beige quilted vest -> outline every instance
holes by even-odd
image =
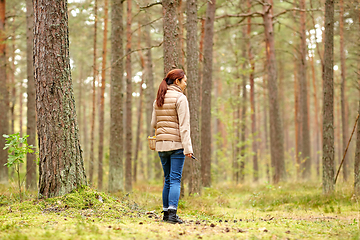
[[[181,88],[176,85],[172,84],[173,85],[169,85],[164,99],[164,105],[161,107],[155,106],[156,112],[157,122],[156,127],[156,141],[168,141],[181,142],[178,117],[176,109],[176,103],[179,98],[183,95]]]

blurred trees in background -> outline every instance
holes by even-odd
[[[155,133],[150,127],[152,107],[158,86],[166,73],[174,67],[184,68],[188,77],[188,87],[187,92],[191,110],[192,135],[195,153],[201,162],[186,159],[190,169],[184,171],[186,193],[200,193],[200,187],[225,182],[237,184],[290,181],[321,181],[325,176],[322,169],[328,165],[326,172],[334,172],[339,165],[359,109],[359,3],[355,1],[345,1],[335,2],[333,37],[326,35],[325,1],[298,0],[292,1],[265,0],[261,1],[190,0],[134,1],[111,0],[108,9],[110,15],[108,25],[111,30],[106,31],[106,0],[68,0],[70,57],[71,74],[78,118],[80,141],[89,182],[95,187],[110,191],[131,190],[134,181],[161,180],[161,167],[157,154],[148,149],[146,137]],[[31,30],[29,0],[0,1],[0,134],[19,132],[28,133],[35,143],[32,81],[30,60]],[[340,181],[353,181],[357,170],[352,170],[359,151],[354,137],[350,145]],[[0,150],[0,180],[7,183],[8,169],[2,166],[6,161],[6,151]],[[333,75],[333,107],[327,104],[324,94],[329,93],[327,89],[331,72]],[[334,55],[333,60],[326,58],[325,42],[326,38],[333,39]],[[333,129],[333,143],[324,142],[329,128]],[[327,158],[322,146],[332,146],[333,157]],[[34,160],[30,155],[22,173],[29,171]],[[322,111],[329,107],[326,112],[333,115],[332,123]],[[26,187],[33,188],[33,180],[26,183]],[[325,166],[321,159],[328,161]],[[1,136],[0,144],[5,142]]]

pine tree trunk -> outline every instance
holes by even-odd
[[[211,187],[211,120],[211,104],[212,82],[213,48],[214,24],[215,15],[216,7],[216,0],[212,0],[211,2],[208,2],[207,7],[205,24],[204,43],[204,56],[203,73],[202,94],[201,117],[201,169],[202,183],[204,187]],[[193,22],[196,24],[196,21]]]
[[[179,42],[178,48],[179,60],[179,68],[184,68],[185,60],[185,55],[183,50],[184,48],[184,33],[183,35],[184,30],[183,21],[184,21],[183,12],[183,4],[182,0],[178,0],[178,4],[177,8],[178,18],[179,32],[178,36]]]
[[[340,0],[340,49],[341,71],[341,109],[342,131],[342,139],[343,147],[341,152],[344,153],[345,150],[347,146],[348,138],[348,125],[346,109],[346,104],[347,106],[345,93],[346,91],[346,71],[345,58],[344,35],[344,4],[344,0]],[[345,183],[348,179],[348,158],[346,154],[344,161],[342,168],[343,168],[343,176]]]
[[[315,136],[316,134],[314,153],[315,151],[315,156],[316,174],[318,176],[320,176],[320,161],[317,153],[320,149],[320,138],[319,127],[318,112],[319,114],[318,105],[317,94],[316,79],[314,61],[314,56],[313,56],[309,59],[311,59],[312,79],[313,86],[314,92],[314,102],[315,112],[314,116],[315,120]]]
[[[256,126],[255,105],[255,86],[254,82],[255,64],[252,51],[251,38],[251,18],[248,18],[247,32],[248,44],[248,55],[251,68],[250,74],[249,75],[250,89],[250,93],[251,115],[251,129],[252,137],[253,141],[252,142],[253,162],[253,178],[254,182],[258,182],[258,173],[259,175],[258,168],[257,150],[256,131]],[[249,10],[250,11],[251,4],[249,0],[248,0],[248,4]]]
[[[164,77],[171,70],[179,67],[178,39],[178,31],[177,33],[178,25],[177,12],[176,12],[178,4],[178,0],[162,0],[163,10],[163,23],[164,39],[163,43],[164,55]]]
[[[248,102],[247,95],[247,90],[246,86],[247,84],[246,77],[243,73],[242,76],[242,103],[241,118],[240,122],[241,128],[240,133],[241,131],[241,138],[240,142],[242,143],[240,149],[240,159],[239,174],[239,178],[240,182],[244,182],[245,178],[245,166],[246,158],[245,160],[246,147],[244,143],[245,143],[246,139],[246,119],[247,113],[246,115],[247,107],[247,100]],[[246,57],[246,46],[247,45],[243,44],[242,54],[242,58],[245,59]],[[246,29],[244,28],[243,27],[242,36],[245,40],[246,34]],[[246,67],[245,62],[244,62],[242,66],[243,70]]]
[[[99,114],[99,138],[98,161],[98,189],[102,191],[103,181],[103,159],[104,137],[104,103],[106,72],[106,67],[107,45],[107,39],[108,17],[108,0],[105,0],[104,11],[104,30],[103,43],[102,58],[101,81],[100,105]]]
[[[334,0],[326,0],[325,5],[325,39],[324,62],[324,87],[323,91],[324,95],[323,106],[323,153],[322,162],[323,160],[323,192],[328,195],[334,191],[334,122],[334,118],[333,114],[334,108],[334,90],[333,81],[334,83],[333,74],[333,50],[334,46],[333,42],[334,34]]]
[[[86,184],[86,178],[79,139],[76,111],[70,69],[68,20],[67,9],[67,4],[65,0],[36,0],[34,3],[34,17],[35,21],[34,38],[34,61],[36,92],[37,125],[39,144],[39,195],[43,197],[49,197],[60,196],[70,192],[74,189]]]
[[[16,92],[15,73],[15,47],[16,49],[15,42],[15,29],[11,38],[12,47],[11,48],[11,61],[9,65],[11,64],[9,77],[10,78],[10,82],[9,86],[11,89],[10,103],[11,103],[9,107],[10,107],[11,128],[11,134],[15,133],[14,127],[15,119],[15,111],[14,113],[16,102]],[[21,103],[21,95],[19,92],[19,99]],[[13,18],[13,23],[14,25],[15,18]],[[21,92],[22,85],[21,84],[20,91]],[[23,136],[21,132],[19,136]],[[20,122],[22,121],[21,117],[20,119],[19,118]],[[20,113],[22,109],[20,107]],[[22,129],[20,127],[20,133]]]
[[[299,76],[299,82],[300,90],[299,99],[300,103],[299,104],[300,122],[301,126],[300,130],[301,140],[301,160],[300,170],[302,173],[302,179],[309,179],[311,176],[311,170],[310,147],[310,137],[308,125],[309,125],[308,118],[308,107],[307,100],[308,102],[307,91],[307,82],[306,73],[307,69],[306,64],[306,55],[307,51],[306,38],[306,18],[305,11],[300,11],[300,49]],[[300,9],[305,9],[305,0],[300,0]]]
[[[146,111],[146,115],[147,121],[146,119],[147,129],[147,136],[153,136],[154,134],[154,130],[151,126],[151,120],[153,107],[153,103],[155,99],[155,91],[154,86],[153,69],[151,49],[148,49],[145,55],[146,61],[145,65],[146,71],[145,77],[146,76]],[[147,149],[147,180],[150,180],[152,175],[154,158],[155,153],[148,148]],[[150,26],[146,26],[145,29],[146,44],[147,46],[145,47],[151,47],[151,43]]]
[[[270,122],[270,132],[271,152],[271,156],[273,167],[275,171],[273,175],[273,182],[276,184],[285,178],[285,168],[284,155],[283,140],[282,121],[280,117],[279,105],[278,100],[277,77],[276,59],[275,54],[274,35],[272,17],[271,11],[271,6],[263,5],[264,13],[263,15],[265,31],[265,36],[267,44],[267,59],[268,81],[269,102],[270,110],[269,108]]]
[[[109,179],[108,190],[111,192],[124,191],[123,156],[123,140],[124,142],[123,133],[123,96],[122,92],[123,70],[123,62],[121,58],[123,54],[123,11],[123,0],[111,0],[111,74],[111,100],[110,108],[111,106],[110,121],[110,149],[109,172]]]
[[[354,163],[354,191],[357,197],[358,196],[360,195],[360,120],[358,120],[357,126],[356,137],[357,135],[356,146]],[[357,13],[358,15],[358,21],[359,31],[360,29],[360,10],[359,8]],[[358,73],[358,78],[359,94],[360,96],[360,74],[359,74]],[[360,61],[358,61],[358,72],[360,73],[360,65]],[[358,114],[360,114],[360,100],[359,98]]]
[[[191,137],[194,153],[199,158],[197,159],[202,159],[201,153],[199,124],[200,118],[200,111],[198,103],[199,101],[199,93],[198,70],[198,57],[197,24],[197,0],[187,0],[186,4],[187,20],[186,26],[187,34],[186,42],[187,50],[187,67],[188,89],[188,94],[189,106],[191,115],[190,120],[190,127]],[[191,162],[190,168],[189,185],[189,194],[201,194],[201,169],[200,162],[189,159]]]
[[[7,87],[6,64],[6,46],[5,39],[6,41],[5,28],[5,0],[0,0],[0,117],[1,115],[0,122],[0,146],[5,146],[5,138],[1,135],[9,133],[8,124],[8,92]],[[0,147],[0,184],[7,184],[8,180],[8,168],[4,165],[7,161],[7,151]]]
[[[26,52],[27,70],[27,129],[26,134],[30,136],[27,139],[28,144],[31,145],[36,146],[36,127],[35,96],[35,83],[34,79],[33,58],[33,38],[34,40],[33,31],[34,18],[33,9],[33,0],[26,0],[26,5],[27,13],[26,20],[27,28],[26,32],[27,40],[27,50]],[[26,173],[27,171],[26,180],[26,188],[30,190],[35,190],[37,186],[36,181],[36,157],[35,153],[28,153],[26,163]]]
[[[137,118],[136,137],[135,146],[135,150],[133,168],[133,180],[134,184],[137,180],[137,178],[138,166],[139,166],[143,167],[142,158],[138,157],[140,149],[140,136],[142,132],[142,128],[143,116],[142,112],[143,104],[143,89],[142,85],[144,84],[145,72],[145,60],[142,51],[139,51],[140,64],[142,72],[142,77],[141,81],[139,85],[139,101],[137,111],[138,109]],[[138,49],[142,48],[141,47],[140,40],[141,42],[141,26],[139,22],[138,35]]]
[[[131,54],[130,55],[131,49],[131,29],[132,13],[131,15],[132,7],[132,2],[127,0],[127,16],[126,35],[127,39],[126,46],[126,55],[127,53],[126,62],[126,126],[125,130],[126,134],[125,141],[126,152],[125,177],[125,189],[127,192],[132,191],[132,127],[131,129],[132,123],[132,77]]]
[[[97,47],[97,0],[95,0],[94,7],[94,18],[95,16],[94,25],[94,38],[93,43],[94,41],[93,50],[93,72],[92,93],[92,116],[91,120],[90,139],[90,151],[89,172],[89,184],[92,185],[93,183],[94,163],[94,147],[95,149],[94,142],[95,123],[95,119],[96,93],[96,85],[95,85],[97,73],[97,65],[96,61],[97,55],[96,53]]]

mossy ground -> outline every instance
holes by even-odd
[[[0,239],[7,239],[356,239],[360,238],[359,224],[360,216],[358,200],[352,196],[351,186],[337,186],[338,191],[333,196],[323,196],[319,187],[312,184],[287,184],[276,186],[269,185],[247,186],[235,186],[221,185],[211,188],[204,189],[201,196],[186,197],[180,200],[178,213],[186,224],[174,225],[162,222],[161,217],[161,183],[156,183],[151,185],[143,184],[138,184],[132,193],[111,195],[85,187],[64,196],[50,199],[38,199],[27,193],[25,199],[21,204],[16,197],[15,192],[3,186],[0,189]]]

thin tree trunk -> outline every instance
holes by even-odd
[[[145,55],[146,61],[146,66],[145,64],[146,72],[145,76],[146,78],[146,113],[147,134],[148,136],[152,136],[154,135],[154,131],[152,127],[151,126],[151,120],[153,107],[153,103],[155,99],[154,81],[153,76],[153,71],[152,58],[151,49],[150,49],[148,50],[147,50]],[[154,155],[155,155],[148,147],[147,150],[147,180],[150,180],[153,170]],[[151,43],[150,26],[146,26],[145,28],[145,32],[146,42],[147,47],[151,47]]]
[[[27,68],[27,129],[26,134],[30,136],[27,139],[28,144],[31,145],[36,146],[36,127],[35,96],[35,83],[34,79],[33,56],[33,42],[34,38],[33,33],[34,20],[33,5],[33,0],[26,0],[26,10],[27,8],[26,17],[26,22],[27,30],[26,28],[27,46],[26,54]],[[26,180],[26,188],[30,190],[36,190],[37,186],[36,181],[36,157],[35,153],[28,153],[26,163],[26,173],[27,171]]]
[[[211,185],[211,129],[211,104],[212,82],[213,48],[214,26],[214,22],[216,7],[216,0],[212,0],[211,2],[208,2],[207,7],[205,24],[204,43],[204,54],[203,75],[202,94],[201,117],[201,168],[202,182],[204,187],[210,187]],[[193,22],[196,24],[196,21]]]
[[[253,141],[252,142],[253,162],[253,178],[254,182],[257,182],[259,177],[258,166],[257,150],[256,131],[256,126],[255,105],[255,87],[254,80],[255,66],[255,62],[253,57],[251,41],[251,18],[248,18],[247,32],[248,42],[248,55],[251,68],[250,74],[249,75],[250,89],[250,93],[251,115],[251,129],[252,137]],[[250,11],[251,4],[249,0],[248,0],[248,4],[249,10]]]
[[[240,182],[244,182],[245,176],[245,164],[246,160],[245,158],[246,144],[245,146],[246,138],[246,121],[247,101],[247,90],[246,86],[247,84],[246,77],[243,73],[242,76],[242,100],[241,121],[241,137],[240,144],[241,142],[240,155],[240,161],[239,178]],[[242,58],[245,59],[246,57],[246,46],[247,45],[243,44],[242,53]],[[243,27],[242,36],[245,40],[246,34],[246,29],[244,28]],[[245,69],[246,66],[244,61],[242,68]]]
[[[162,0],[163,10],[163,25],[164,39],[163,43],[164,55],[164,76],[171,70],[179,67],[178,39],[178,35],[177,28],[178,30],[177,16],[176,9],[177,11],[178,1],[176,0]]]
[[[98,189],[102,191],[103,185],[103,159],[104,139],[104,114],[105,116],[104,109],[105,94],[106,78],[106,69],[107,47],[107,40],[108,18],[108,0],[104,0],[104,21],[103,44],[102,54],[101,77],[100,97],[99,112],[99,134],[98,157]]]
[[[139,51],[140,63],[143,74],[142,75],[142,79],[139,86],[139,98],[137,120],[138,118],[137,124],[135,148],[134,160],[133,167],[133,182],[135,183],[137,180],[137,170],[138,166],[143,166],[143,164],[140,157],[139,159],[138,156],[140,149],[140,137],[142,130],[142,124],[143,118],[142,114],[143,102],[143,89],[142,85],[144,84],[145,72],[145,60],[142,51]],[[139,26],[138,31],[138,49],[142,48],[140,42],[141,38],[141,26]]]
[[[334,91],[333,82],[334,82],[333,75],[333,50],[334,46],[333,42],[334,34],[334,0],[326,0],[325,5],[325,39],[324,62],[324,87],[323,94],[324,92],[323,113],[323,158],[322,156],[323,164],[323,192],[328,195],[334,191],[334,118],[333,114],[334,108],[334,100],[333,95]]]
[[[300,88],[299,101],[299,110],[301,129],[300,127],[301,143],[301,161],[300,170],[302,174],[302,179],[309,179],[311,176],[311,170],[310,147],[310,140],[308,116],[308,110],[307,81],[306,74],[307,70],[306,63],[306,55],[307,51],[306,38],[306,15],[305,11],[300,11],[300,46],[299,71],[299,84]],[[306,9],[305,0],[300,0],[300,9]]]
[[[94,9],[94,18],[95,16],[94,24],[94,38],[93,43],[94,41],[93,48],[93,71],[92,102],[92,117],[91,121],[90,140],[90,151],[89,172],[89,184],[92,185],[93,183],[94,161],[94,138],[95,124],[95,120],[96,92],[96,86],[97,68],[96,70],[97,66],[96,60],[97,56],[96,52],[97,48],[97,16],[97,1],[99,0],[95,0]]]
[[[182,0],[178,0],[178,4],[177,8],[178,16],[179,34],[178,33],[179,42],[179,46],[178,44],[179,50],[178,48],[179,60],[179,66],[180,68],[184,68],[185,62],[185,55],[183,50],[184,48],[184,38],[183,34],[184,30],[183,21],[184,21],[183,12],[183,4]]]
[[[11,132],[12,134],[15,133],[14,127],[15,119],[15,111],[16,99],[16,92],[15,73],[15,30],[11,39],[12,46],[11,50],[11,60],[12,58],[10,65],[11,63],[10,77],[11,81],[10,82],[11,94],[10,98],[11,106],[10,104]],[[20,136],[22,136],[22,130],[20,127]],[[21,96],[19,92],[19,99],[21,103]],[[13,23],[14,25],[15,18],[13,18]],[[20,87],[20,91],[21,93],[22,84]],[[22,121],[21,117],[20,119],[19,117],[20,122]],[[22,110],[20,107],[20,111]]]
[[[111,0],[111,67],[111,101],[110,108],[111,106],[110,121],[110,149],[109,172],[109,179],[108,190],[111,192],[124,191],[123,156],[123,93],[123,61],[119,60],[123,54],[123,5],[122,0]]]
[[[318,112],[319,114],[318,105],[317,95],[316,78],[314,62],[314,56],[313,56],[309,59],[311,60],[312,80],[314,92],[314,102],[315,112],[314,116],[315,120],[315,135],[316,137],[315,142],[316,142],[314,151],[315,153],[315,160],[316,170],[317,176],[320,176],[320,161],[317,153],[320,147],[320,138],[319,127]]]
[[[106,75],[106,68],[107,46],[107,39],[108,17],[108,0],[105,0],[104,4],[104,26],[103,43],[102,58],[101,81],[100,105],[99,114],[99,138],[98,161],[98,189],[102,191],[103,181],[103,159],[104,137],[104,102]]]
[[[132,109],[131,110],[132,104],[132,77],[131,54],[130,56],[131,48],[131,39],[132,41],[131,33],[131,29],[132,13],[131,15],[132,7],[132,1],[127,1],[127,16],[126,35],[127,39],[126,46],[126,55],[127,53],[126,62],[126,131],[125,129],[126,134],[126,138],[125,142],[126,148],[126,161],[125,168],[126,166],[125,175],[125,191],[132,191],[132,158],[131,160],[132,154]]]
[[[188,94],[190,113],[191,113],[190,124],[191,137],[194,153],[200,159],[202,159],[201,153],[199,124],[200,118],[200,111],[198,103],[199,101],[199,96],[198,67],[198,52],[199,50],[197,44],[198,43],[197,36],[197,0],[187,0],[186,4],[187,20],[186,26],[187,34],[186,42],[187,50],[187,76],[189,80],[188,83]],[[191,160],[189,186],[189,194],[201,194],[201,169],[200,162]]]
[[[265,36],[267,44],[267,56],[268,80],[269,102],[270,110],[269,108],[270,122],[270,132],[271,152],[271,156],[273,167],[275,171],[273,175],[273,182],[276,184],[285,179],[285,167],[284,154],[283,141],[282,120],[280,117],[279,105],[278,101],[277,78],[277,73],[275,51],[274,37],[273,24],[271,10],[272,6],[264,5],[263,10],[264,10],[263,15],[265,31]]]
[[[202,95],[203,89],[202,91],[203,81],[203,73],[202,71],[204,58],[203,54],[204,50],[204,46],[205,28],[205,19],[201,19],[201,32],[199,46],[199,65],[198,63],[199,69],[199,73],[198,77],[200,85],[200,90],[199,95],[200,93],[199,100],[199,105],[202,106]]]
[[[356,196],[358,197],[360,194],[360,120],[358,120],[357,125],[357,130],[356,134],[357,138],[356,143],[355,157],[354,162],[354,191]],[[360,61],[358,61],[358,82],[359,96],[360,94]],[[360,8],[358,11],[358,19],[359,33],[360,31]],[[358,113],[359,115],[360,113],[360,98],[359,100]]]
[[[0,0],[0,117],[1,115],[0,122],[0,146],[5,146],[5,138],[2,137],[3,134],[9,134],[8,123],[8,92],[7,87],[6,64],[6,46],[5,39],[6,41],[5,28],[5,0]],[[7,162],[7,151],[0,147],[0,184],[8,184],[8,167],[3,165]]]
[[[342,137],[343,147],[341,152],[344,152],[347,146],[348,135],[347,131],[348,131],[348,123],[346,111],[346,104],[347,106],[345,93],[346,91],[346,72],[345,57],[344,36],[344,0],[340,0],[340,49],[341,71],[341,109],[342,131]],[[348,179],[348,158],[349,157],[345,156],[343,167],[343,176],[345,183]]]
[[[34,0],[34,16],[35,22],[34,37],[34,62],[36,89],[37,126],[39,143],[39,195],[43,197],[49,197],[60,196],[70,192],[74,189],[86,184],[86,178],[79,139],[76,110],[71,77],[69,50],[69,38],[68,25],[67,4],[65,0]]]

